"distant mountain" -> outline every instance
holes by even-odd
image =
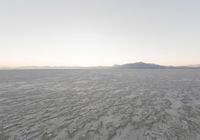
[[[141,69],[157,69],[166,68],[166,66],[162,66],[157,64],[149,63],[139,62],[135,62],[137,63],[131,63],[120,65],[116,65],[113,67],[118,68],[126,68]]]
[[[195,65],[181,66],[167,66],[151,63],[138,62],[134,63],[129,63],[120,65],[106,66],[90,66],[86,67],[76,66],[30,66],[14,67],[0,67],[0,70],[12,70],[12,69],[16,70],[26,69],[30,70],[39,69],[108,69],[112,68],[129,69],[200,69],[200,64]]]
[[[115,65],[112,67],[117,68],[121,68],[136,69],[159,69],[174,68],[183,68],[181,67],[168,66],[158,65],[160,64],[147,63],[141,62],[137,62],[135,63],[131,63],[120,65]]]

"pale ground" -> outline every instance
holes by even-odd
[[[93,140],[200,140],[200,70],[140,70],[109,69],[105,70],[22,70],[0,71],[0,140]]]

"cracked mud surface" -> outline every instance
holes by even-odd
[[[20,70],[0,71],[0,140],[200,140],[200,70],[136,70],[114,69],[106,69],[104,70]]]

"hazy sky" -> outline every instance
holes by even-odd
[[[31,66],[35,65],[40,66],[44,65],[59,66],[79,66],[109,65],[126,63],[140,61],[157,63],[167,65],[177,65],[200,64],[200,0],[0,0],[0,66]]]

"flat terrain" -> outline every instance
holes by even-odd
[[[93,140],[200,140],[200,70],[168,69],[156,69],[152,70],[148,69],[143,70],[109,69],[100,70],[0,70],[0,140]]]

